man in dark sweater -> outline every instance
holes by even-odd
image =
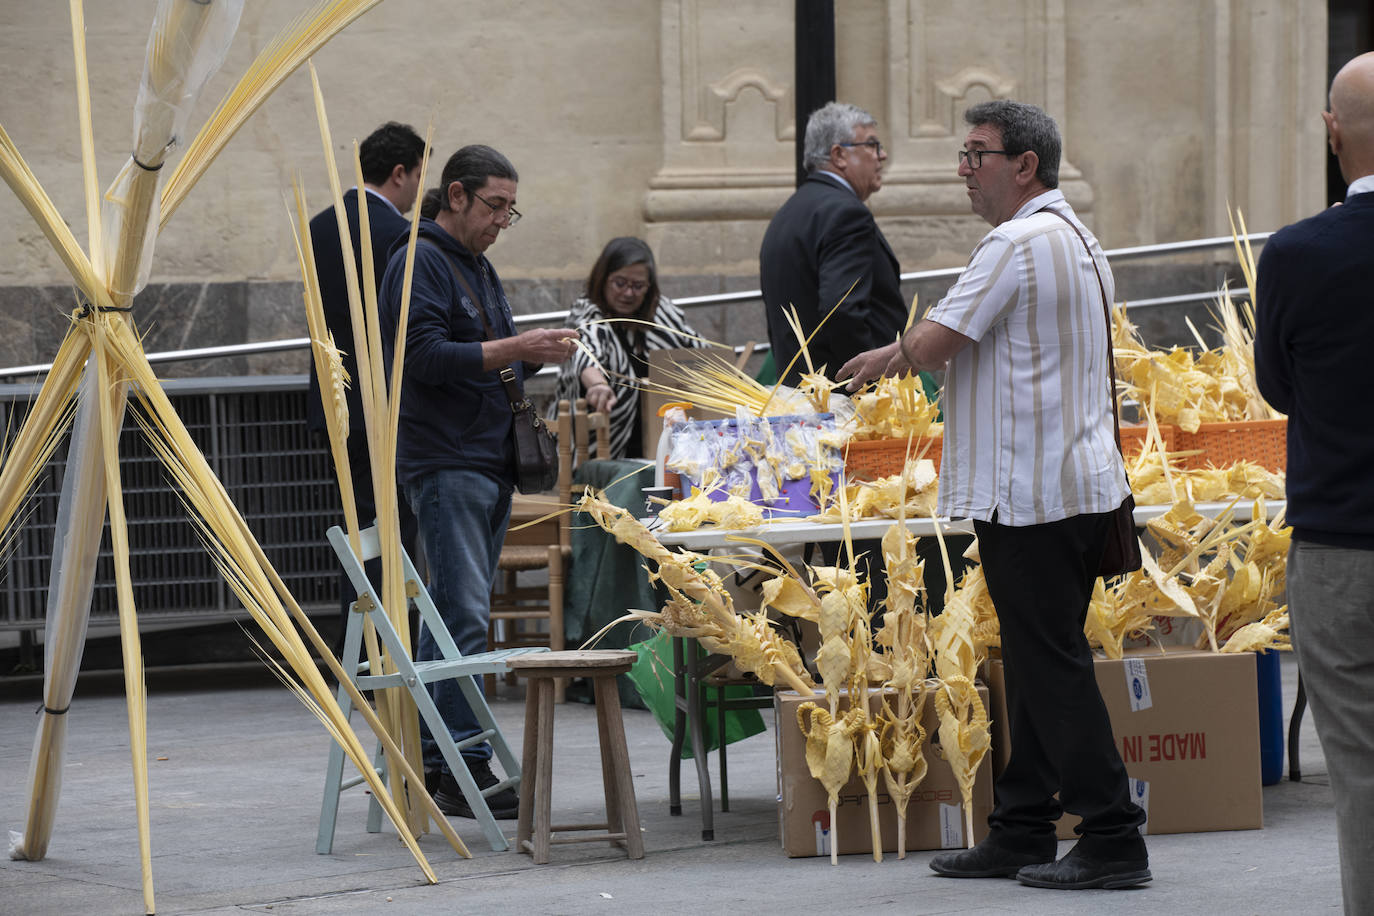
[[[420,222],[406,334],[397,449],[397,477],[418,520],[430,572],[429,591],[460,653],[471,654],[486,651],[491,589],[508,523],[516,474],[511,432],[514,415],[499,372],[509,365],[521,383],[542,364],[561,362],[571,355],[578,333],[568,328],[537,328],[517,334],[508,300],[496,271],[484,254],[501,232],[521,218],[515,206],[518,176],[509,159],[489,146],[471,145],[458,150],[443,167],[439,212]],[[423,721],[421,739],[427,787],[445,813],[471,817],[473,812]],[[379,316],[388,363],[393,358],[406,260],[406,238],[395,244],[379,297]],[[436,705],[456,744],[475,737],[481,730],[456,680],[431,684]],[[462,748],[463,759],[481,790],[498,784],[490,768],[491,745],[484,741]],[[496,818],[515,818],[519,805],[514,791],[507,787],[486,797]],[[423,661],[441,657],[433,633],[421,628],[416,657]]]
[[[370,134],[359,146],[359,158],[363,176],[363,187],[349,189],[342,197],[360,295],[369,281],[379,289],[393,242],[407,231],[410,223],[404,216],[416,200],[425,143],[410,126],[389,121]],[[330,206],[313,217],[310,226],[313,255],[316,265],[325,320],[342,355],[343,367],[353,382],[345,393],[350,421],[347,450],[354,497],[360,525],[370,526],[377,514],[358,375],[343,250],[335,208]],[[314,436],[321,439],[327,432],[316,369],[312,360],[306,424]],[[342,615],[335,653],[339,654],[350,606],[357,596],[347,575],[341,572],[339,582]],[[413,555],[417,522],[403,499],[398,501],[402,544]],[[360,234],[359,199],[366,201],[372,252],[371,261],[364,266]],[[368,578],[377,583],[381,578],[381,560],[367,563]]]
[[[1289,416],[1287,439],[1287,520],[1294,527],[1287,577],[1293,645],[1326,760],[1335,799],[1345,913],[1374,913],[1374,704],[1374,429],[1354,398],[1368,380],[1369,343],[1374,340],[1374,53],[1365,53],[1346,64],[1333,80],[1326,119],[1330,146],[1350,187],[1344,203],[1279,231],[1266,243],[1258,266],[1255,356],[1257,382],[1266,401]]]

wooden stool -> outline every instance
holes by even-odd
[[[508,669],[528,681],[517,838],[517,849],[531,853],[535,864],[548,863],[550,845],[608,840],[614,845],[623,845],[630,859],[643,858],[644,852],[615,675],[628,671],[636,658],[635,652],[615,650],[571,650],[511,657]],[[556,679],[588,677],[593,684],[598,726],[607,822],[598,824],[552,825],[550,813],[554,727],[553,722]],[[607,831],[599,836],[553,837],[554,833],[592,830]]]

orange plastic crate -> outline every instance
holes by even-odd
[[[845,471],[848,479],[870,481],[901,473],[908,450],[908,439],[884,439],[848,442],[845,453]],[[932,436],[912,441],[910,451],[913,457],[921,454],[924,448],[924,457],[932,459],[938,472],[941,459],[942,436]]]
[[[1185,468],[1202,468],[1208,466],[1226,467],[1242,460],[1248,460],[1272,471],[1286,470],[1286,441],[1287,419],[1270,420],[1203,423],[1195,434],[1178,429],[1174,447],[1178,451],[1200,450],[1198,454],[1186,456],[1180,460]]]
[[[1128,459],[1140,454],[1147,436],[1148,426],[1144,424],[1124,424],[1120,427],[1122,451],[1124,456]],[[1176,448],[1176,440],[1177,428],[1169,424],[1159,424],[1159,430],[1166,452]]]
[[[845,459],[846,474],[851,479],[872,480],[900,473],[907,453],[907,439],[882,439],[878,440],[852,441],[848,444]],[[1121,429],[1123,453],[1129,458],[1141,451],[1145,439],[1147,427],[1143,425],[1123,425]],[[942,437],[937,435],[912,442],[911,454],[916,455],[926,448],[924,457],[931,458],[938,472],[942,451]],[[1174,427],[1161,424],[1160,431],[1166,450],[1174,448]]]

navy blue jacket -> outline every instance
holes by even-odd
[[[515,334],[511,311],[500,281],[487,258],[472,254],[433,220],[420,221],[406,339],[397,450],[397,478],[405,485],[440,469],[480,470],[513,487],[515,474],[511,436],[512,412],[498,371],[482,371],[481,343],[487,336],[474,304],[454,275],[455,262],[479,298],[497,339]],[[406,253],[406,238],[397,241],[384,278],[378,307],[390,378]],[[514,367],[522,383],[528,367],[518,361]]]
[[[1374,193],[1364,193],[1279,231],[1265,243],[1258,265],[1255,358],[1258,385],[1267,402],[1289,417],[1287,440],[1287,521],[1293,526],[1295,539],[1337,546],[1374,549],[1374,427],[1357,397],[1367,388],[1372,359],[1368,349],[1374,340]]]
[[[798,340],[785,321],[784,308],[795,307],[804,331],[809,335],[837,303],[844,302],[807,347],[817,369],[826,364],[830,378],[854,355],[893,342],[906,323],[907,309],[900,288],[898,261],[866,205],[851,191],[826,175],[812,173],[774,216],[767,229],[760,248],[760,276],[771,349],[779,375],[799,350]],[[806,365],[800,359],[783,381],[795,386]]]
[[[335,210],[330,206],[316,215],[310,221],[312,248],[319,280],[325,321],[343,355],[342,364],[351,379],[358,379],[344,265]],[[373,276],[379,290],[393,243],[409,229],[409,221],[385,201],[372,194],[366,194],[372,250]],[[352,188],[343,195],[344,208],[351,238],[355,240],[354,259],[358,274],[360,297],[365,286],[361,244],[355,242],[359,237],[358,193],[364,193]],[[366,439],[360,391],[356,381],[345,390],[350,422],[350,443],[357,449]],[[327,430],[313,360],[310,366],[310,391],[307,408],[307,425],[310,430]]]

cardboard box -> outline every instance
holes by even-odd
[[[1262,828],[1263,818],[1256,665],[1252,653],[1226,654],[1181,649],[1161,654],[1156,650],[1129,650],[1123,660],[1096,659],[1095,672],[1136,801],[1147,812],[1146,834],[1159,834]],[[1011,753],[1001,659],[989,662],[987,680],[992,702],[994,772],[1001,774]],[[1073,839],[1078,817],[1066,814],[1059,824],[1059,837]]]
[[[840,793],[836,817],[838,831],[829,830],[828,796],[820,782],[811,776],[805,760],[805,739],[797,723],[796,709],[804,701],[815,701],[824,708],[826,702],[824,692],[805,697],[791,690],[774,693],[777,728],[780,837],[788,857],[829,856],[831,837],[838,833],[839,854],[871,854],[868,792],[856,773]],[[940,757],[928,738],[923,748],[929,771],[914,792],[907,807],[906,849],[917,850],[966,847],[965,818],[960,791],[949,765]],[[985,836],[992,805],[992,778],[990,754],[984,757],[975,780],[972,818],[975,842]],[[879,821],[884,853],[897,851],[897,812],[880,776],[878,781]],[[927,699],[922,726],[933,736],[939,725],[933,702]],[[878,691],[871,691],[870,707],[878,709]],[[987,688],[979,685],[979,696],[987,703]],[[848,709],[847,697],[841,699],[841,711]]]

